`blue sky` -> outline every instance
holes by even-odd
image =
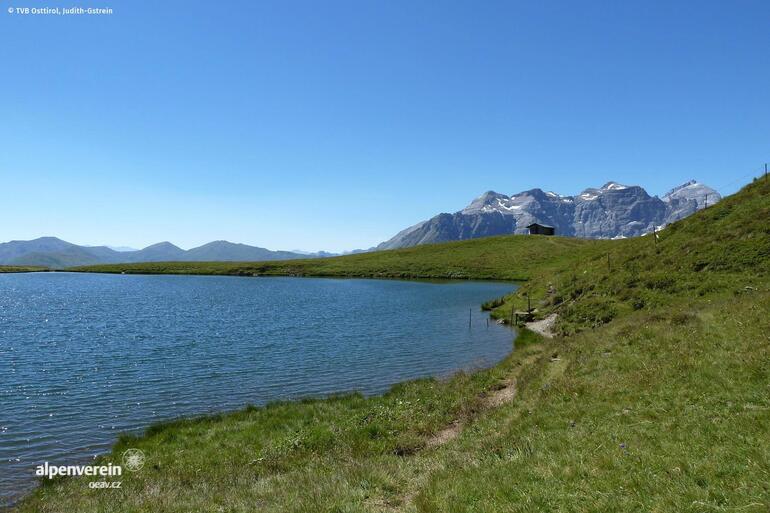
[[[0,96],[0,241],[54,235],[76,243],[142,246],[166,239],[186,248],[220,238],[277,249],[338,250],[370,247],[409,225],[443,211],[457,211],[486,189],[510,194],[537,186],[569,195],[610,180],[642,185],[655,195],[693,177],[729,194],[770,158],[770,65],[770,5],[766,2],[512,2],[342,1],[76,2],[1,1],[0,17]],[[9,7],[112,7],[112,16],[27,16],[6,13]]]

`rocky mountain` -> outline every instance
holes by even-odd
[[[152,245],[140,250],[126,251],[118,251],[105,246],[79,246],[54,237],[43,237],[28,241],[12,241],[0,244],[0,265],[28,265],[48,267],[54,269],[61,269],[69,267],[107,263],[124,263],[166,261],[256,261],[313,258],[315,254],[302,254],[284,251],[273,251],[263,248],[221,241],[216,241],[186,251],[169,242],[163,242]]]
[[[695,181],[696,180],[692,180],[674,188],[664,195],[662,199],[668,206],[668,223],[681,219],[690,215],[697,210],[704,208],[709,205],[715,203],[721,199],[720,194],[714,190]]]
[[[555,227],[557,235],[591,238],[617,238],[638,236],[687,216],[722,198],[718,192],[693,180],[673,189],[661,198],[649,195],[641,186],[628,186],[615,182],[609,182],[598,188],[589,188],[575,196],[566,196],[537,189],[528,190],[511,196],[489,191],[476,198],[465,208],[452,214],[443,213],[403,230],[387,241],[377,246],[378,250],[406,247],[424,244],[507,234],[525,234],[530,223],[539,223]]]

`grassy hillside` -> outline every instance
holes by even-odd
[[[557,312],[560,337],[545,341],[526,331],[517,350],[494,369],[445,381],[423,380],[400,385],[382,397],[366,399],[356,395],[271,406],[152,427],[143,438],[123,437],[107,460],[116,461],[128,446],[144,449],[149,461],[142,471],[124,476],[121,490],[89,490],[86,480],[66,479],[45,486],[21,506],[19,511],[169,511],[273,511],[312,512],[397,511],[448,512],[610,511],[763,512],[770,510],[770,261],[770,185],[758,181],[731,197],[663,231],[657,244],[651,237],[620,241],[576,243],[568,252],[536,260],[523,271],[510,271],[499,256],[487,255],[476,272],[471,258],[458,266],[447,253],[446,262],[472,276],[506,278],[526,275],[530,280],[493,312],[506,318],[511,308],[522,308],[529,293],[542,316]],[[473,245],[540,244],[540,237],[476,240],[456,246],[470,252]],[[425,259],[414,257],[419,264],[396,258],[400,270],[428,268]]]
[[[292,275],[421,278],[461,278],[522,280],[528,278],[533,270],[545,263],[564,263],[575,249],[590,245],[590,241],[572,238],[552,237],[503,236],[371,253],[366,253],[337,257],[268,262],[174,262],[102,265],[74,268],[79,271],[124,273],[150,273],[257,275]]]
[[[759,291],[758,286],[770,272],[770,205],[767,181],[758,181],[716,205],[659,232],[657,243],[652,235],[602,244],[585,245],[571,255],[569,265],[546,263],[531,274],[531,279],[508,304],[494,312],[498,316],[506,316],[512,304],[519,308],[526,306],[526,294],[539,301],[541,316],[551,312],[558,312],[560,316],[557,326],[562,334],[569,334],[590,327],[595,327],[610,320],[638,310],[650,310],[684,302],[703,302],[704,298],[726,293],[744,295]]]
[[[770,437],[770,227],[770,186],[761,180],[712,207],[663,231],[657,244],[649,237],[614,242],[611,247],[589,246],[576,253],[571,266],[544,267],[494,314],[508,317],[511,308],[522,309],[529,293],[542,316],[558,313],[557,329],[564,337],[553,341],[547,351],[559,360],[543,363],[544,372],[558,364],[565,368],[538,390],[529,390],[537,397],[514,422],[483,421],[485,429],[455,450],[454,469],[469,455],[478,461],[455,473],[438,473],[420,496],[421,511],[567,510],[574,511],[768,511],[770,507],[770,449],[765,441]],[[489,448],[497,448],[504,456],[489,454]],[[517,409],[500,414],[512,418]]]

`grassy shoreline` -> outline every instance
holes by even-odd
[[[421,378],[398,383],[382,394],[367,396],[354,392],[270,402],[262,406],[248,405],[241,409],[168,420],[151,424],[139,435],[121,434],[109,453],[98,457],[91,463],[95,465],[121,465],[123,451],[137,447],[146,454],[155,471],[160,470],[159,461],[167,464],[174,460],[177,472],[183,472],[217,458],[210,453],[192,456],[194,461],[180,464],[178,444],[186,445],[188,440],[212,429],[226,428],[216,436],[233,433],[230,423],[249,424],[249,433],[235,433],[235,439],[227,442],[233,448],[243,443],[252,443],[256,430],[275,438],[266,443],[259,443],[258,458],[252,458],[255,452],[242,461],[256,477],[267,473],[282,474],[292,468],[308,464],[319,448],[329,449],[335,443],[331,437],[347,436],[345,443],[356,447],[356,451],[384,458],[395,455],[400,458],[416,454],[425,448],[426,443],[448,424],[473,421],[488,408],[483,401],[500,388],[513,373],[524,376],[532,375],[533,359],[544,355],[544,340],[532,332],[522,331],[516,339],[517,348],[494,366],[469,372],[459,371],[447,378]],[[48,503],[51,494],[57,494],[76,479],[70,478],[43,480],[31,494],[21,499],[11,511],[66,511]],[[105,491],[123,498],[146,485],[151,476],[123,472],[123,489]],[[92,497],[79,507],[91,508],[90,499],[101,501],[100,490],[90,490],[85,487],[80,491]],[[173,499],[179,501],[170,511],[186,501],[180,496]],[[133,507],[126,509],[110,509],[110,511],[136,511]],[[155,511],[154,505],[146,510]]]
[[[47,272],[51,271],[48,268],[31,266],[12,266],[0,265],[0,274],[7,273],[19,273],[42,272]]]
[[[150,428],[144,436],[122,438],[105,461],[131,446],[144,449],[149,458],[146,470],[127,476],[121,491],[89,490],[83,480],[67,479],[40,488],[19,506],[18,511],[166,511],[338,511],[477,512],[498,511],[726,511],[763,512],[770,509],[770,356],[770,257],[770,184],[756,181],[735,195],[664,230],[657,242],[650,237],[613,241],[585,241],[567,248],[552,238],[550,254],[537,238],[506,237],[467,242],[444,274],[526,278],[520,290],[491,306],[494,317],[506,318],[530,299],[541,317],[556,312],[559,337],[547,341],[525,332],[522,347],[495,368],[442,381],[426,380],[404,383],[376,399],[355,396],[279,404]],[[439,245],[409,254],[385,252],[360,260],[346,256],[331,263],[303,262],[290,269],[303,273],[314,267],[326,273],[349,264],[353,273],[379,274],[389,260],[394,274],[440,272],[446,256]],[[231,264],[227,271],[288,270],[290,263]],[[510,401],[489,406],[489,394],[513,385],[516,395]],[[457,434],[442,444],[433,441],[457,426]]]
[[[544,264],[564,262],[575,249],[607,241],[588,241],[580,239],[557,237],[535,237],[515,235],[429,245],[412,248],[317,259],[259,262],[167,262],[127,264],[111,264],[75,267],[69,270],[77,272],[159,274],[189,274],[255,276],[292,276],[433,279],[465,279],[523,281],[529,278],[536,269]]]

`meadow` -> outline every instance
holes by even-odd
[[[98,265],[74,268],[78,271],[91,272],[158,274],[198,274],[260,276],[280,275],[285,276],[317,276],[387,278],[471,279],[526,280],[534,270],[547,263],[566,263],[573,250],[591,245],[590,241],[574,238],[552,237],[501,236],[472,240],[428,245],[411,248],[327,258],[261,262],[170,262]]]

